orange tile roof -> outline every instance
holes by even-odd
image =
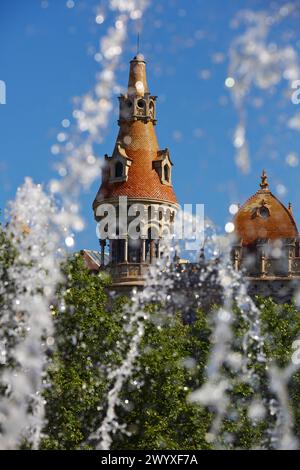
[[[127,181],[119,182],[110,182],[108,177],[107,170],[103,170],[103,180],[93,205],[94,210],[103,199],[116,198],[120,196],[126,196],[129,198],[144,198],[164,201],[177,204],[177,200],[172,186],[163,184],[157,172],[153,167],[153,162],[160,158],[158,145],[153,120],[139,120],[121,119],[119,133],[117,139],[116,146],[121,145],[125,150],[128,157],[132,160],[128,173]],[[132,91],[136,82],[139,81],[143,84],[144,92],[148,93],[145,64],[141,56],[137,56],[130,64],[130,68],[128,90],[128,94]]]
[[[135,121],[123,124],[120,130],[117,141],[122,143],[126,150],[127,156],[132,159],[132,163],[130,167],[127,181],[110,183],[107,179],[103,181],[96,199],[110,198],[121,196],[126,196],[132,198],[145,198],[156,199],[166,201],[173,203],[178,203],[172,186],[162,184],[159,176],[157,172],[153,167],[153,161],[158,159],[158,146],[153,124],[150,122]],[[129,145],[124,145],[124,136],[128,136],[132,139]]]
[[[272,240],[288,238],[296,238],[298,235],[298,231],[294,217],[290,209],[286,208],[272,193],[268,188],[268,184],[266,181],[266,175],[264,171],[262,177],[261,189],[248,199],[244,205],[239,210],[234,218],[235,232],[238,239],[244,246],[252,244],[259,239],[268,239]],[[267,217],[261,216],[260,212],[262,208],[266,208]]]

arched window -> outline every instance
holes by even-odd
[[[166,164],[164,167],[164,177],[165,181],[169,182],[170,178],[170,170],[168,165]]]
[[[259,209],[259,213],[260,215],[263,219],[267,219],[270,215],[270,213],[267,207],[263,206]]]
[[[118,178],[123,176],[123,165],[122,163],[118,161],[115,166],[115,177]]]
[[[141,100],[138,100],[137,104],[140,109],[144,109],[145,105],[145,104],[144,100],[140,99]]]
[[[151,118],[154,118],[155,116],[155,112],[154,105],[153,101],[150,101],[149,106],[149,114]]]

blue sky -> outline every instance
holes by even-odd
[[[228,71],[228,56],[230,45],[240,30],[232,29],[232,20],[241,8],[249,8],[255,11],[268,10],[270,2],[266,0],[231,1],[227,0],[154,0],[144,15],[141,39],[141,50],[147,59],[148,81],[151,92],[159,97],[157,133],[161,148],[169,147],[174,165],[173,183],[180,203],[204,203],[206,213],[221,229],[231,217],[227,209],[231,203],[241,203],[257,190],[260,172],[264,166],[270,176],[271,190],[281,189],[280,198],[286,203],[290,200],[293,204],[296,220],[300,223],[300,199],[299,168],[286,165],[286,156],[291,152],[299,152],[299,131],[288,129],[286,121],[299,110],[286,97],[284,83],[268,92],[254,89],[247,99],[247,129],[251,161],[251,172],[245,176],[235,165],[232,138],[238,117],[228,89],[224,84]],[[73,109],[72,97],[83,95],[93,87],[99,66],[93,58],[99,39],[106,31],[112,18],[108,17],[101,26],[95,23],[95,9],[101,2],[95,0],[75,1],[75,8],[67,8],[65,0],[0,0],[0,79],[7,83],[7,105],[0,105],[0,208],[4,208],[26,176],[31,176],[35,182],[47,183],[55,174],[53,167],[60,157],[50,153],[51,146],[55,143],[63,119],[70,118]],[[91,205],[99,185],[99,181],[82,198],[82,210],[87,224],[85,230],[77,237],[76,248],[98,248]],[[274,41],[286,45],[290,42],[298,52],[299,18],[295,16],[287,20],[274,31]],[[128,64],[135,52],[136,30],[132,21],[118,74],[118,82],[123,86],[127,83]],[[102,147],[96,151],[99,159],[106,153],[111,153],[117,133],[117,116],[115,107]],[[263,100],[259,108],[253,105],[259,99]]]

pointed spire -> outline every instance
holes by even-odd
[[[130,67],[128,87],[128,95],[137,95],[142,97],[145,93],[149,93],[147,82],[146,73],[146,63],[142,54],[138,53],[130,62]]]
[[[269,190],[269,185],[267,180],[268,178],[265,170],[264,168],[262,172],[261,179],[260,188],[263,190]]]
[[[290,201],[288,204],[288,208],[291,213],[292,213],[292,204]]]
[[[130,62],[130,69],[129,74],[128,89],[127,93],[119,95],[120,111],[118,123],[120,125],[125,122],[130,122],[141,121],[146,123],[151,121],[154,126],[157,122],[156,117],[156,96],[150,95],[148,88],[146,76],[146,63],[142,54],[138,53]]]

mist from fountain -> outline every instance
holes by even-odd
[[[28,177],[18,190],[16,199],[10,203],[7,211],[9,223],[7,230],[7,236],[12,242],[17,252],[17,256],[9,270],[10,280],[16,287],[15,299],[6,298],[7,311],[1,318],[1,328],[6,331],[7,325],[16,323],[16,319],[21,316],[21,327],[24,334],[19,337],[15,348],[3,351],[3,355],[14,360],[14,367],[7,367],[1,379],[6,394],[0,397],[0,420],[2,431],[0,437],[0,449],[16,449],[24,439],[34,449],[38,448],[42,429],[44,425],[43,375],[47,364],[46,350],[54,345],[51,305],[55,296],[55,290],[61,279],[61,263],[66,255],[66,246],[71,247],[75,244],[73,231],[81,231],[84,227],[84,221],[80,215],[80,194],[101,176],[101,161],[93,156],[93,146],[102,141],[112,106],[111,100],[117,88],[115,76],[115,71],[119,63],[127,34],[128,23],[132,20],[140,19],[147,4],[147,0],[110,0],[107,7],[115,16],[114,26],[109,28],[100,41],[98,56],[102,66],[94,90],[77,101],[73,116],[76,122],[71,128],[69,135],[64,134],[64,144],[59,147],[55,145],[55,153],[61,153],[63,158],[57,167],[60,178],[50,181],[49,190],[35,184]],[[0,286],[0,292],[8,292],[7,286]],[[0,347],[9,348],[11,344],[3,342]],[[99,7],[104,16],[103,7]]]

